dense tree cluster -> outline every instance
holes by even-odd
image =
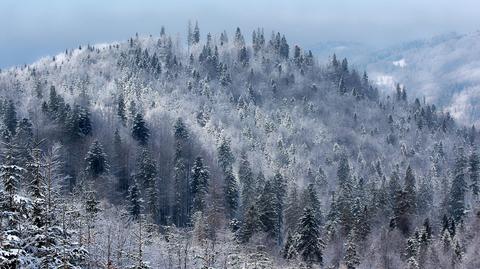
[[[266,39],[263,28],[253,31],[250,42],[239,27],[230,39],[225,31],[219,35],[201,34],[199,24],[188,25],[187,48],[160,29],[160,36],[141,37],[136,35],[126,42],[104,46],[89,46],[67,51],[52,59],[44,59],[32,65],[0,72],[0,126],[1,142],[0,175],[2,182],[0,190],[0,268],[303,268],[475,268],[480,266],[477,256],[480,233],[478,133],[474,126],[467,128],[456,123],[449,113],[438,110],[435,106],[407,96],[407,90],[399,85],[390,93],[381,93],[369,82],[368,74],[351,67],[346,59],[339,60],[335,54],[323,64],[311,52],[289,43],[284,35],[274,32]]]

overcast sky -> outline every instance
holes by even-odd
[[[217,33],[224,29],[231,33],[238,25],[249,38],[251,31],[258,26],[264,27],[267,32],[274,30],[286,33],[289,43],[297,43],[307,47],[323,41],[356,41],[380,47],[420,38],[427,38],[434,35],[454,31],[465,33],[480,29],[480,0],[289,0],[244,0],[238,1],[228,0],[130,0],[101,1],[97,0],[0,0],[0,68],[32,62],[42,56],[50,55],[84,44],[124,40],[136,33],[158,35],[162,24],[170,34],[180,34],[184,40],[188,19],[198,20],[202,34],[207,32]]]

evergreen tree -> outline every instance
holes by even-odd
[[[291,189],[287,198],[285,208],[285,230],[288,231],[295,231],[302,212],[300,203],[296,184],[291,188]],[[304,204],[309,204],[309,200],[308,202],[304,202]]]
[[[132,136],[140,145],[144,146],[147,144],[150,134],[150,132],[146,125],[146,124],[141,113],[137,113],[134,119],[133,125],[132,128]]]
[[[339,219],[345,233],[347,235],[352,227],[353,223],[352,203],[354,199],[353,196],[353,190],[352,179],[350,173],[350,168],[347,157],[343,153],[340,158],[337,173],[338,182],[339,186],[339,193],[337,203],[337,207]]]
[[[126,113],[126,107],[124,98],[123,94],[120,94],[118,98],[117,109],[117,114],[121,121],[123,125],[125,125],[127,120]]]
[[[99,141],[95,140],[91,145],[86,157],[85,156],[86,167],[86,171],[94,178],[96,178],[103,174],[107,172],[109,167],[107,160],[107,156],[104,152],[103,147]]]
[[[453,176],[454,176],[450,192],[449,205],[449,211],[456,222],[460,221],[463,217],[465,213],[465,195],[466,189],[465,174],[465,170],[467,162],[462,148],[460,148],[457,153],[457,155],[453,171]]]
[[[141,206],[142,200],[140,196],[140,192],[137,181],[134,179],[128,191],[128,196],[127,198],[129,203],[128,206],[128,210],[130,214],[134,220],[138,219],[139,216],[141,212]]]
[[[201,157],[197,157],[194,163],[192,170],[191,183],[190,182],[191,188],[191,192],[192,196],[193,212],[201,211],[204,212],[206,205],[206,196],[208,192],[208,187],[210,179],[208,168],[203,164],[203,160]]]
[[[404,235],[408,235],[411,231],[412,206],[409,199],[409,194],[405,191],[402,190],[397,192],[396,197],[396,201],[394,211],[394,219],[396,227],[400,229],[400,230]]]
[[[218,162],[223,172],[225,172],[230,169],[234,161],[234,157],[232,151],[231,153],[230,144],[230,140],[223,138],[222,142],[218,148]]]
[[[316,220],[313,210],[310,208],[306,208],[304,211],[299,223],[298,236],[297,252],[301,255],[302,259],[309,265],[317,263],[322,265],[323,261],[323,253],[324,243],[320,237],[319,225]]]
[[[257,208],[253,203],[246,211],[243,222],[243,224],[240,230],[240,240],[245,243],[249,241],[252,236],[257,232],[261,230],[261,223],[258,215]]]
[[[158,216],[158,205],[157,207],[158,199],[158,194],[156,186],[157,168],[149,150],[147,148],[143,148],[141,152],[137,161],[136,174],[136,179],[141,183],[143,187],[143,191],[147,208],[155,221]]]
[[[6,193],[8,202],[7,203],[7,209],[12,212],[16,211],[15,210],[14,205],[14,199],[18,189],[20,180],[25,170],[21,167],[15,164],[14,153],[14,149],[15,145],[11,142],[5,143],[5,149],[3,155],[3,162],[0,166],[0,176],[3,182],[3,189]]]
[[[175,149],[174,164],[175,179],[174,192],[174,203],[174,218],[177,225],[182,226],[186,225],[190,216],[190,210],[192,207],[190,176],[189,174],[190,170],[188,146],[189,144],[189,135],[186,127],[181,118],[178,118],[174,126]]]
[[[254,201],[255,195],[255,185],[254,176],[250,166],[250,162],[248,161],[248,157],[246,153],[242,152],[240,161],[239,174],[239,180],[242,188],[241,191],[241,203],[244,209],[249,208],[249,205]]]
[[[127,193],[129,188],[129,178],[126,163],[126,151],[125,153],[123,142],[117,128],[114,133],[114,142],[113,140],[114,152],[113,160],[114,166],[114,174],[117,180],[117,186],[119,191],[123,193]]]
[[[192,35],[192,44],[198,44],[200,41],[200,32],[198,24],[198,22],[196,22],[195,25]]]
[[[351,232],[351,233],[348,237],[348,239],[346,244],[345,257],[344,255],[345,264],[347,267],[347,269],[355,269],[360,263],[359,256],[358,258],[357,246],[355,243],[355,234]]]
[[[417,195],[416,186],[416,180],[412,169],[409,165],[406,170],[405,179],[405,191],[407,196],[406,199],[407,199],[410,206],[411,214],[415,213],[417,205],[416,204]]]
[[[480,162],[478,154],[476,153],[476,149],[473,149],[471,154],[469,158],[469,166],[470,186],[474,197],[478,198],[478,197],[480,193],[479,178],[480,166]]]
[[[298,254],[296,251],[296,243],[297,245],[296,238],[297,240],[296,236],[292,235],[292,232],[288,231],[287,236],[285,244],[282,251],[283,258],[289,260],[295,258]]]
[[[226,212],[228,218],[233,219],[236,215],[236,213],[238,206],[239,191],[237,181],[231,170],[229,170],[225,172],[224,194],[225,198]]]
[[[267,181],[258,202],[258,211],[260,222],[262,226],[263,231],[267,233],[271,238],[277,238],[280,232],[280,228],[278,225],[278,217],[279,219],[278,208],[276,202],[276,198],[274,194],[272,183],[271,181]]]
[[[16,133],[17,123],[17,117],[15,105],[12,100],[9,100],[7,104],[3,113],[3,121],[4,125],[11,135],[14,136]]]

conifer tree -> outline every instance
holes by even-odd
[[[86,157],[85,158],[86,166],[86,170],[93,178],[97,178],[104,173],[108,172],[109,166],[107,160],[107,156],[105,153],[101,144],[97,139],[91,145]]]
[[[126,107],[124,98],[123,94],[120,94],[118,98],[117,109],[117,114],[121,121],[123,125],[125,125],[127,120],[126,113]]]
[[[252,236],[257,232],[261,230],[261,223],[258,215],[257,208],[253,203],[246,211],[243,222],[243,224],[240,230],[240,240],[245,243],[249,241]]]
[[[157,220],[158,214],[158,195],[156,183],[157,172],[157,168],[149,150],[147,148],[143,148],[141,152],[137,161],[136,174],[136,179],[141,183],[143,187],[143,191],[145,199],[146,206],[154,220]]]
[[[126,151],[125,153],[123,141],[117,128],[114,133],[113,146],[114,146],[113,159],[112,161],[114,169],[114,174],[117,180],[117,186],[119,191],[123,193],[127,193],[129,188],[129,178],[127,169],[126,164]]]
[[[348,237],[346,245],[345,256],[344,255],[345,264],[347,267],[347,269],[355,269],[360,263],[359,256],[358,258],[357,246],[355,242],[356,235],[355,234],[352,229],[352,231]]]
[[[404,188],[407,196],[406,199],[407,199],[410,206],[411,212],[412,214],[415,213],[417,205],[416,203],[417,195],[416,184],[416,180],[411,167],[412,166],[408,166],[406,171],[405,178],[404,183],[405,181],[405,186]]]
[[[192,200],[193,212],[204,211],[206,207],[206,196],[208,192],[208,187],[210,179],[208,168],[203,164],[203,160],[201,157],[197,157],[192,168],[192,174],[190,183],[191,187]]]
[[[134,179],[128,191],[128,198],[127,196],[128,202],[128,210],[133,219],[136,220],[139,216],[141,212],[141,206],[142,200],[140,196],[140,192],[137,181],[138,180]]]
[[[266,183],[258,202],[258,212],[263,231],[267,233],[271,238],[277,239],[280,232],[280,228],[278,225],[279,214],[278,213],[278,208],[275,195],[273,189],[272,183],[269,179]]]
[[[240,162],[239,173],[238,173],[241,186],[241,203],[243,208],[245,209],[249,208],[249,205],[254,201],[255,191],[255,185],[254,176],[250,166],[250,162],[248,161],[248,157],[246,153],[242,151]]]
[[[449,211],[456,222],[460,221],[463,217],[465,213],[465,195],[466,189],[465,174],[465,170],[467,162],[466,157],[465,159],[463,148],[460,148],[457,153],[457,155],[453,171],[453,176],[454,176],[450,192],[449,203]]]
[[[225,201],[226,211],[227,217],[231,219],[235,218],[237,211],[238,206],[239,190],[237,180],[230,169],[225,172],[225,177],[224,181],[225,181],[224,191]]]
[[[13,137],[16,133],[17,123],[17,117],[15,105],[13,101],[9,100],[3,113],[3,121],[4,125]]]
[[[306,208],[304,211],[299,223],[298,236],[297,251],[302,258],[308,265],[317,264],[323,264],[323,253],[324,243],[320,236],[319,226],[316,220],[313,210],[310,208]]]
[[[148,129],[141,113],[137,113],[134,119],[133,125],[132,128],[132,136],[140,145],[144,146],[147,144],[150,134],[150,130]]]
[[[469,169],[470,183],[470,187],[474,196],[474,197],[478,198],[480,193],[479,179],[480,167],[480,162],[478,154],[476,153],[476,149],[474,148],[469,158]]]

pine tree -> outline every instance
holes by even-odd
[[[466,189],[465,174],[465,170],[467,162],[462,148],[460,148],[457,153],[453,173],[454,178],[452,184],[450,192],[449,205],[449,211],[456,222],[460,221],[463,217],[465,213],[465,195]]]
[[[206,196],[208,192],[208,189],[210,178],[208,167],[204,166],[202,157],[197,157],[192,168],[192,173],[190,185],[192,197],[193,212],[201,211],[204,212],[206,205]]]
[[[285,230],[288,231],[295,231],[302,212],[300,203],[296,184],[291,188],[291,189],[287,198],[285,208]],[[309,204],[309,202],[304,202],[304,204]]]
[[[14,198],[17,193],[19,183],[23,173],[24,173],[25,169],[15,164],[14,153],[14,149],[15,145],[11,142],[7,142],[5,145],[5,150],[3,156],[3,162],[0,166],[0,176],[3,182],[3,188],[7,195],[8,205],[8,211],[15,212],[14,203]]]
[[[248,157],[246,153],[242,151],[239,170],[238,176],[239,174],[239,180],[242,188],[241,191],[241,203],[244,209],[249,208],[249,205],[254,201],[255,193],[255,185],[254,176],[250,166],[250,162],[248,161]]]
[[[412,214],[415,213],[417,205],[416,202],[417,197],[416,184],[416,180],[412,169],[409,165],[406,170],[405,179],[405,186],[404,188],[407,196],[406,199],[407,199],[410,206],[411,212]]]
[[[396,193],[396,199],[394,211],[394,219],[396,227],[400,229],[400,230],[404,235],[408,235],[411,231],[412,206],[410,203],[409,196],[406,191],[401,190]]]
[[[296,239],[297,239],[295,234],[294,236],[290,230],[287,234],[286,242],[285,243],[282,252],[283,258],[288,260],[296,258],[296,257],[298,254],[296,251],[296,243],[297,245]]]
[[[267,233],[270,237],[276,239],[280,232],[280,228],[278,225],[278,220],[279,216],[278,211],[278,207],[276,203],[276,198],[273,189],[272,183],[269,179],[266,183],[258,202],[258,211],[260,222],[262,226],[263,231]]]
[[[347,267],[347,269],[354,269],[360,264],[360,260],[358,256],[357,247],[356,243],[355,245],[355,240],[356,236],[354,232],[351,232],[348,238],[346,245],[345,255],[344,258],[345,264]]]
[[[175,147],[174,166],[175,179],[174,188],[174,218],[177,225],[182,226],[186,225],[189,219],[192,199],[191,200],[190,177],[189,173],[190,171],[189,154],[188,150],[189,140],[189,135],[186,127],[181,118],[178,118],[175,123],[174,128]]]
[[[192,35],[192,44],[198,44],[200,41],[200,32],[198,24],[198,22],[196,22],[195,25]]]
[[[3,121],[4,125],[13,137],[16,133],[17,123],[17,117],[15,105],[12,100],[9,100],[3,113]]]
[[[231,151],[230,146],[230,140],[223,138],[222,142],[218,148],[218,162],[223,172],[225,172],[230,169],[234,161],[234,157]]]
[[[347,158],[343,153],[340,158],[337,173],[338,182],[339,186],[339,192],[337,201],[337,205],[339,220],[346,235],[349,233],[351,228],[352,228],[353,222],[352,203],[354,199],[353,196],[353,190],[352,179],[350,173],[350,166]]]
[[[101,175],[108,172],[109,166],[107,160],[107,156],[104,152],[103,147],[99,141],[95,140],[91,145],[86,157],[85,158],[86,166],[86,170],[93,178],[97,178]]]
[[[243,222],[243,224],[240,230],[239,235],[241,241],[245,243],[249,241],[252,236],[257,232],[261,230],[261,223],[258,215],[257,208],[256,206],[252,204],[246,211]]]
[[[469,169],[470,183],[470,187],[474,196],[474,197],[478,198],[478,197],[480,193],[479,178],[480,166],[480,162],[478,154],[476,153],[476,149],[473,149],[471,154],[469,158]]]
[[[225,172],[225,177],[224,182],[225,180],[224,191],[225,201],[226,211],[227,217],[231,219],[235,218],[237,212],[238,204],[239,192],[237,180],[233,174],[234,173],[230,170],[229,170]]]
[[[323,253],[324,243],[320,237],[319,225],[316,220],[313,210],[310,208],[306,208],[304,211],[299,223],[298,236],[297,252],[301,255],[302,259],[309,265],[317,263],[322,265],[323,261]]]
[[[126,107],[124,98],[123,94],[120,94],[118,98],[117,109],[117,114],[119,117],[123,125],[125,125],[127,120],[126,113]]]
[[[127,198],[129,203],[128,204],[128,210],[130,214],[134,220],[138,219],[139,216],[141,212],[141,206],[142,200],[140,197],[140,192],[137,181],[134,179],[128,191],[128,196]]]
[[[147,144],[150,134],[150,132],[146,125],[146,124],[141,113],[137,113],[134,119],[133,125],[132,128],[132,136],[140,145],[144,146]]]
[[[149,150],[147,148],[143,148],[141,152],[137,161],[136,174],[136,178],[141,185],[142,183],[145,200],[146,205],[152,217],[157,221],[158,213],[158,195],[156,183],[157,172],[157,168]]]
[[[129,179],[126,162],[126,151],[125,153],[123,141],[117,128],[114,133],[113,145],[114,149],[114,153],[112,163],[115,165],[111,165],[114,167],[114,174],[117,180],[117,186],[119,191],[123,193],[127,193],[129,188]]]
[[[287,186],[285,178],[283,177],[281,173],[277,171],[272,180],[272,186],[275,197],[275,203],[278,216],[277,217],[277,224],[279,231],[282,231],[283,227],[284,212],[286,195],[287,193]],[[283,239],[282,237],[282,233],[280,232],[277,239],[279,244],[281,244]]]

